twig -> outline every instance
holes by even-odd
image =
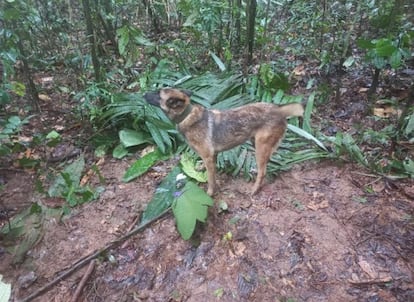
[[[69,276],[77,270],[85,265],[90,261],[98,257],[102,254],[108,251],[109,249],[114,248],[124,241],[143,230],[148,226],[162,217],[169,212],[170,208],[168,208],[156,217],[145,223],[138,226],[123,236],[108,243],[102,248],[80,259],[71,265],[71,267],[69,268],[54,279],[36,291],[20,301],[22,302],[26,302],[30,301],[39,296],[47,291],[52,287],[61,281]]]
[[[77,302],[82,292],[83,288],[84,288],[87,281],[91,275],[93,271],[95,266],[96,261],[95,259],[91,261],[90,262],[88,268],[77,287],[75,292],[72,298],[71,302]]]
[[[397,280],[390,277],[385,277],[383,278],[376,279],[360,280],[355,280],[349,279],[348,282],[353,285],[359,286],[363,286],[379,284],[387,283]]]
[[[141,216],[137,215],[131,224],[128,228],[127,230],[128,232],[131,231],[138,222],[140,218],[140,217]],[[125,248],[127,244],[127,241],[125,241],[121,246],[121,248]]]

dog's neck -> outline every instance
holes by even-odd
[[[186,108],[181,114],[176,117],[175,117],[173,121],[177,124],[181,123],[191,112],[193,108],[193,107],[190,103]]]

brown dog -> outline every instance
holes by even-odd
[[[230,149],[245,142],[249,139],[254,139],[257,166],[258,170],[257,178],[252,190],[253,195],[260,189],[266,173],[266,167],[272,153],[278,147],[287,126],[287,116],[302,116],[304,111],[303,106],[298,103],[294,103],[281,106],[267,103],[254,103],[225,111],[209,110],[199,105],[191,104],[190,97],[192,92],[170,88],[166,88],[155,92],[146,93],[144,97],[147,102],[161,108],[171,120],[177,124],[177,128],[184,136],[191,147],[200,155],[207,169],[208,181],[208,195],[214,195],[216,188],[216,157],[218,152]]]

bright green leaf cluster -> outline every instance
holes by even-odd
[[[174,202],[172,208],[176,221],[178,230],[184,240],[190,239],[195,229],[197,221],[205,223],[208,212],[208,206],[213,206],[213,201],[211,197],[206,194],[206,192],[199,187],[194,182],[188,181],[179,193],[177,191],[177,197]]]
[[[362,48],[367,50],[366,56],[366,60],[374,65],[378,69],[382,69],[388,64],[390,64],[392,68],[397,69],[402,65],[404,57],[410,57],[408,51],[398,46],[398,42],[391,40],[387,38],[383,38],[379,39],[375,39],[370,41],[362,39],[359,39],[357,42],[358,46]]]

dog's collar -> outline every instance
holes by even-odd
[[[191,112],[193,108],[193,107],[190,103],[186,108],[181,114],[176,117],[175,117],[173,121],[177,124],[181,123]]]

